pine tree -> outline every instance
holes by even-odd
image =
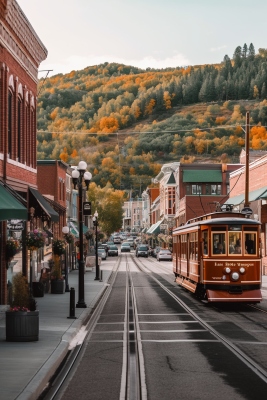
[[[249,46],[248,54],[248,58],[251,62],[255,57],[255,49],[253,44],[251,43]]]
[[[242,57],[246,59],[247,57],[248,48],[246,43],[245,43],[242,50]]]
[[[236,69],[240,67],[242,63],[242,58],[241,60],[242,55],[242,51],[241,46],[238,46],[235,50],[233,57],[235,64],[234,66],[235,68]]]
[[[264,99],[266,98],[266,94],[267,96],[265,81],[262,86],[261,93],[261,98]]]

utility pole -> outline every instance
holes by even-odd
[[[246,114],[246,127],[245,146],[246,155],[245,168],[245,200],[244,207],[249,207],[249,144],[250,120],[249,111],[247,111]]]

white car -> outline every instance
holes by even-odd
[[[115,236],[117,237],[114,237],[114,244],[120,244],[121,242],[121,240],[119,236]]]
[[[162,249],[158,252],[157,256],[157,260],[160,261],[164,260],[171,261],[172,261],[172,253],[168,250]]]

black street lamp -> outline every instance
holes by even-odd
[[[95,250],[96,262],[96,273],[95,280],[100,280],[99,276],[99,272],[98,255],[98,238],[97,234],[98,222],[98,215],[97,211],[96,211],[93,218],[93,223],[96,229],[96,246]]]
[[[86,308],[87,306],[84,299],[84,265],[83,242],[83,200],[82,196],[83,192],[83,178],[88,191],[90,182],[92,175],[90,172],[86,171],[87,163],[83,161],[80,161],[77,169],[73,170],[72,174],[72,178],[75,189],[78,185],[79,207],[79,241],[80,245],[79,246],[80,250],[79,271],[79,280],[78,297],[78,301],[76,305],[77,308]]]
[[[68,281],[68,270],[67,259],[67,255],[66,246],[65,249],[65,279],[66,285],[65,292],[69,292],[70,291]],[[68,234],[70,230],[68,226],[64,226],[62,229],[63,234]]]

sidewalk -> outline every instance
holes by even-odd
[[[85,300],[87,304],[87,309],[76,309],[76,320],[68,319],[70,293],[60,294],[46,294],[41,298],[36,298],[40,317],[39,342],[7,342],[5,339],[5,306],[1,306],[0,311],[0,352],[1,356],[0,369],[0,398],[4,400],[12,400],[17,398],[25,400],[27,399],[36,400],[49,379],[53,374],[68,351],[69,343],[82,326],[92,308],[104,290],[108,280],[116,261],[110,258],[105,261],[101,265],[103,272],[103,283],[94,280],[95,276],[95,272],[85,272]],[[69,275],[69,287],[75,287],[76,302],[78,298],[78,271],[72,271]]]

